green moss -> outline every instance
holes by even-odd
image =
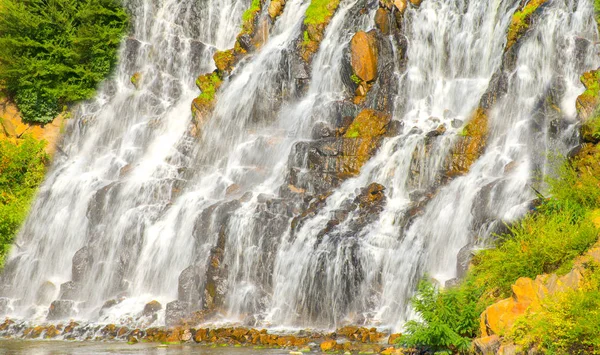
[[[254,28],[255,24],[254,23],[257,16],[261,9],[261,0],[252,0],[251,6],[243,13],[242,18],[242,34],[250,34],[254,32]]]
[[[309,6],[306,11],[305,15],[304,24],[307,25],[316,25],[328,23],[339,4],[339,0],[312,0]]]
[[[362,81],[356,74],[352,74],[350,78],[351,78],[351,79],[355,84],[359,85]]]
[[[216,92],[222,81],[222,80],[217,73],[213,73],[205,75],[199,77],[196,82],[198,88],[202,91],[198,98],[208,102],[212,102],[215,98]]]
[[[513,46],[518,40],[527,30],[529,28],[532,14],[543,4],[548,0],[532,0],[522,9],[514,13],[512,19],[511,23],[508,30],[507,37],[507,41],[506,50]]]

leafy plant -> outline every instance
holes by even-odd
[[[352,74],[351,77],[350,77],[353,82],[357,85],[359,85],[362,81],[356,74]]]
[[[470,347],[471,339],[476,336],[479,323],[477,318],[482,310],[477,301],[480,295],[470,284],[466,287],[448,289],[440,292],[430,281],[424,280],[419,285],[417,294],[412,300],[413,307],[419,313],[421,320],[408,322],[405,326],[406,333],[398,340],[401,345],[413,347],[420,347],[425,346],[427,350],[437,352],[445,350],[461,353],[466,353]]]
[[[128,16],[118,0],[0,0],[0,80],[13,98],[20,110],[25,121],[44,123],[51,121],[64,105],[91,98],[94,94],[96,87],[113,69],[121,39],[128,25]]]
[[[16,143],[6,139],[0,139],[0,266],[2,265],[17,232],[26,215],[37,188],[44,178],[45,168],[48,158],[44,150],[45,143],[28,136]]]

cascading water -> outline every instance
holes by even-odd
[[[531,28],[511,49],[505,50],[507,28],[521,1],[426,0],[418,7],[408,7],[397,30],[386,36],[375,30],[379,43],[379,79],[362,105],[389,113],[399,129],[381,142],[379,150],[353,177],[324,182],[327,172],[315,177],[311,152],[331,149],[320,143],[341,141],[330,131],[348,116],[355,117],[362,108],[349,102],[354,94],[348,61],[350,40],[357,31],[372,31],[378,3],[361,0],[342,0],[326,31],[309,70],[297,53],[307,1],[288,0],[282,14],[268,26],[268,36],[255,52],[242,59],[220,89],[214,111],[197,139],[188,134],[194,77],[213,69],[211,58],[216,49],[232,48],[242,12],[250,1],[152,1],[128,1],[135,25],[125,43],[115,79],[106,83],[96,101],[81,106],[64,139],[62,155],[57,156],[3,273],[0,294],[10,301],[3,314],[37,321],[46,319],[49,304],[57,299],[75,309],[68,315],[91,322],[121,322],[164,323],[165,311],[154,319],[138,318],[146,303],[155,299],[167,305],[167,313],[203,310],[211,316],[203,320],[289,327],[330,327],[350,323],[398,328],[412,316],[408,302],[419,279],[427,273],[442,283],[462,275],[458,256],[485,245],[502,224],[524,215],[534,195],[535,173],[549,173],[548,153],[564,153],[577,144],[574,103],[582,88],[578,74],[600,65],[592,43],[598,41],[591,2],[584,0],[550,0],[536,12]],[[485,103],[488,129],[486,148],[465,174],[455,177],[445,176],[446,163],[474,112]],[[370,183],[380,184],[385,196],[381,204],[364,213],[361,197]],[[138,90],[128,82],[135,72],[142,73]],[[267,21],[266,3],[258,21]]]

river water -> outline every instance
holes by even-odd
[[[237,348],[226,347],[224,348],[215,348],[198,345],[171,345],[167,346],[147,343],[140,343],[131,345],[120,342],[82,342],[48,341],[6,340],[0,340],[0,355],[18,355],[22,354],[33,355],[78,355],[82,354],[89,355],[117,354],[180,355],[188,354],[203,355],[252,355],[256,354],[267,355],[272,355],[289,354],[289,350],[275,349],[263,349]]]

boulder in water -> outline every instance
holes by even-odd
[[[177,300],[171,302],[167,304],[166,308],[165,321],[167,326],[173,326],[177,324],[189,316],[191,305],[189,302],[185,302]]]
[[[74,301],[70,300],[56,300],[51,303],[47,317],[48,320],[54,320],[67,319],[75,314],[74,305]]]

